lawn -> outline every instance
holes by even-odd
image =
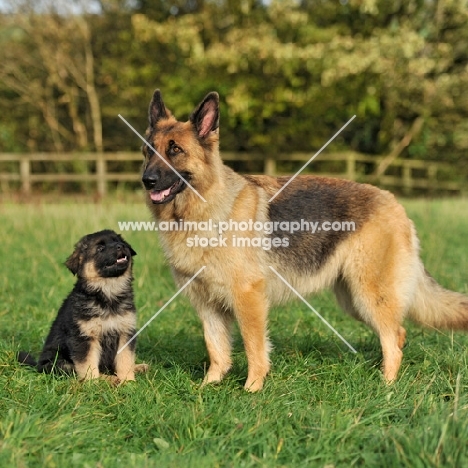
[[[75,281],[63,264],[81,235],[106,228],[118,230],[118,221],[145,221],[151,219],[141,199],[133,197],[128,202],[107,199],[100,203],[72,202],[19,204],[0,201],[1,236],[0,315],[0,466],[5,467],[266,467],[397,467],[468,466],[468,379],[467,360],[468,336],[458,332],[437,332],[408,325],[408,338],[399,380],[391,386],[384,384],[379,370],[381,355],[378,339],[369,329],[340,312],[330,292],[309,299],[316,309],[358,350],[356,356],[299,301],[270,311],[270,335],[274,346],[272,371],[261,394],[249,394],[242,389],[247,372],[240,336],[236,334],[233,370],[221,385],[199,388],[208,362],[199,321],[187,299],[179,295],[138,337],[137,361],[150,363],[149,374],[137,376],[137,381],[114,388],[104,381],[80,383],[75,379],[38,374],[15,363],[15,353],[22,348],[37,355],[59,306]],[[444,287],[468,293],[468,200],[404,201],[404,205],[418,228],[425,266]],[[123,234],[137,252],[134,285],[140,327],[177,291],[154,232],[128,232]]]

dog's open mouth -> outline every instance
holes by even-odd
[[[152,190],[149,192],[151,200],[153,204],[161,204],[166,203],[174,199],[177,194],[183,190],[186,186],[182,179],[178,179],[176,182],[169,187],[163,190]]]
[[[106,268],[110,268],[117,267],[127,266],[129,259],[128,261],[128,256],[122,253],[117,255],[119,256],[118,257],[116,261],[112,264],[107,266]]]

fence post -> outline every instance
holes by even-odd
[[[264,173],[265,175],[274,176],[276,175],[276,160],[272,158],[269,157],[265,159],[264,164]]]
[[[354,153],[349,153],[348,155],[347,153],[346,164],[346,175],[349,180],[355,181],[356,179],[356,161]]]
[[[427,168],[428,187],[426,188],[431,195],[434,191],[435,186],[437,182],[437,172],[438,168],[436,164],[429,164]]]
[[[103,153],[98,153],[96,157],[96,164],[97,186],[97,192],[100,197],[105,197],[107,190],[107,182],[106,178],[107,172],[106,161]]]
[[[405,195],[409,195],[411,193],[412,187],[412,170],[411,166],[403,162],[402,170],[403,170],[402,178],[403,192]]]
[[[31,191],[31,181],[30,177],[31,169],[30,160],[28,155],[23,155],[20,161],[20,175],[22,191],[24,195],[29,195]]]

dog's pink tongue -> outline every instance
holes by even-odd
[[[152,192],[151,191],[150,196],[151,200],[155,201],[159,201],[163,200],[166,196],[168,196],[170,192],[170,188],[160,191]]]

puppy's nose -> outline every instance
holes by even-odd
[[[142,181],[144,185],[147,190],[150,190],[155,187],[155,186],[159,180],[159,179],[158,175],[154,174],[149,174],[145,173],[144,175],[143,173]]]

